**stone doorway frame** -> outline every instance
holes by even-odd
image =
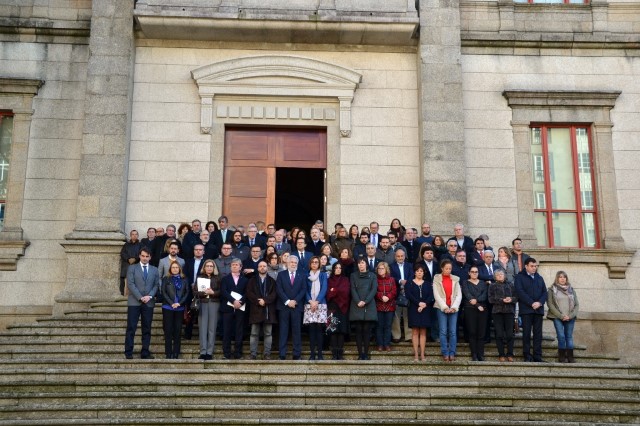
[[[201,101],[201,133],[211,134],[209,200],[208,217],[218,217],[222,212],[222,195],[225,128],[231,126],[326,127],[327,133],[326,222],[331,223],[340,220],[340,140],[351,136],[351,106],[355,92],[362,78],[361,74],[349,69],[325,62],[303,57],[288,55],[260,55],[240,58],[218,62],[192,70],[191,74],[197,85]]]

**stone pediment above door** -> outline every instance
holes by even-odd
[[[214,63],[192,70],[191,74],[197,85],[201,99],[201,132],[209,133],[212,125],[213,115],[213,99],[217,96],[287,97],[304,98],[334,98],[340,102],[340,128],[342,136],[349,137],[351,129],[351,105],[355,91],[361,81],[362,75],[347,68],[314,59],[289,55],[262,55],[233,59]]]

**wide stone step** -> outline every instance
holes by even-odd
[[[469,363],[452,366],[435,364],[402,368],[393,363],[351,362],[330,362],[320,363],[285,361],[270,363],[226,362],[212,361],[195,363],[189,362],[163,362],[156,360],[133,362],[108,362],[96,359],[94,364],[52,364],[53,368],[42,367],[35,361],[21,365],[4,363],[0,377],[0,384],[6,385],[24,383],[45,382],[66,384],[71,383],[112,386],[136,382],[150,386],[164,386],[179,383],[216,383],[225,381],[252,382],[256,384],[270,386],[276,384],[296,383],[329,384],[347,382],[359,385],[381,382],[392,383],[413,383],[418,388],[429,382],[475,383],[480,382],[500,387],[504,384],[525,387],[554,384],[561,386],[581,385],[590,386],[621,386],[632,389],[640,384],[640,378],[631,368],[596,368],[586,364],[567,367],[539,366],[522,363],[502,367],[496,364],[474,365]]]
[[[89,419],[62,418],[58,419],[38,419],[37,426],[62,426],[81,425],[85,426],[104,425],[132,426],[181,425],[235,425],[250,426],[257,425],[280,426],[307,426],[311,425],[328,426],[344,425],[355,426],[413,426],[417,425],[434,426],[493,426],[497,424],[496,420],[454,419],[437,420],[425,419],[417,420],[397,418],[381,419],[365,419],[343,418],[334,417],[330,419],[313,418],[277,419],[279,418],[257,419],[218,418],[179,417],[173,418],[156,418],[152,416],[144,418],[111,418]],[[516,420],[502,420],[498,423],[502,426],[549,426],[549,421],[526,420],[522,421]],[[620,426],[629,424],[612,422],[601,423],[573,421],[554,421],[553,426],[594,426],[602,424],[609,426]],[[24,420],[0,420],[0,425],[7,426],[16,426],[33,425],[34,421]]]
[[[332,392],[333,389],[323,389],[317,387],[313,392],[223,392],[205,391],[133,392],[92,392],[40,393],[20,394],[9,392],[0,392],[0,405],[7,407],[14,407],[38,409],[47,408],[53,405],[85,404],[100,405],[118,404],[125,400],[129,404],[143,405],[148,404],[159,406],[169,403],[180,405],[198,405],[208,401],[213,401],[217,404],[234,405],[260,405],[269,406],[290,404],[299,406],[318,405],[359,405],[364,401],[373,406],[382,406],[405,407],[409,409],[420,409],[426,406],[523,407],[555,407],[558,402],[545,395],[484,395],[474,394],[468,395],[453,393],[440,389],[435,392],[422,392],[418,400],[413,393],[383,394],[368,392],[349,394]],[[636,410],[640,407],[640,398],[567,395],[563,395],[563,402],[573,409]]]
[[[122,402],[97,404],[49,404],[22,406],[0,406],[0,419],[23,420],[36,420],[42,418],[81,418],[146,417],[151,413],[158,418],[203,417],[260,419],[267,418],[312,418],[331,419],[336,417],[362,419],[386,419],[390,418],[412,420],[480,419],[484,420],[497,419],[513,420],[558,421],[609,422],[634,424],[640,421],[640,410],[629,410],[590,408],[575,408],[565,405],[560,408],[554,407],[517,407],[434,405],[428,405],[428,401],[420,401],[420,405],[407,405],[399,406],[372,404],[346,405],[324,404],[275,404],[271,405],[259,404],[181,404],[164,402],[160,404],[127,404]]]
[[[24,395],[39,394],[53,394],[57,395],[103,393],[108,396],[120,392],[144,392],[163,395],[173,392],[242,392],[246,393],[267,392],[283,394],[317,392],[317,383],[300,381],[295,382],[236,380],[220,381],[195,381],[183,382],[178,380],[169,384],[155,383],[142,383],[124,380],[118,383],[85,383],[74,381],[10,381],[0,383],[0,391],[5,397],[20,398]],[[391,383],[382,378],[378,381],[359,383],[351,381],[335,381],[331,383],[331,392],[337,394],[336,398],[340,398],[344,395],[360,395],[366,393],[412,397],[424,394],[449,394],[459,396],[495,396],[496,384],[464,377],[458,378],[462,381],[440,381],[438,376],[433,378],[421,378],[419,384],[411,381]],[[608,398],[625,398],[640,403],[640,389],[638,384],[619,385],[589,384],[577,384],[569,378],[555,382],[537,383],[536,386],[524,387],[520,384],[512,384],[507,378],[500,386],[501,395],[535,396],[549,399],[550,396],[570,396]]]

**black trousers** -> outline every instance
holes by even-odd
[[[315,356],[317,352],[319,355],[323,349],[323,329],[325,325],[321,323],[309,323],[309,334],[310,348],[311,356]]]
[[[371,328],[374,323],[373,321],[353,321],[354,330],[357,348],[360,355],[369,356],[369,346],[371,338]]]
[[[535,314],[523,314],[522,316],[523,346],[523,354],[525,361],[542,361],[542,337],[543,315]],[[533,358],[531,354],[531,334],[533,330]]]
[[[497,349],[499,357],[503,357],[508,356],[513,357],[514,337],[513,333],[514,321],[514,313],[494,313],[492,316],[495,329]],[[506,354],[505,351],[505,344],[506,346]]]
[[[242,346],[244,330],[244,311],[237,309],[232,312],[222,313],[223,321],[223,354],[225,358],[231,358],[231,344],[232,334],[235,333],[234,357],[239,359],[242,355]]]
[[[165,355],[169,356],[174,354],[179,356],[181,349],[181,331],[184,315],[184,311],[175,311],[167,309],[162,309],[163,317],[163,324],[165,343]]]
[[[150,355],[151,328],[154,309],[153,299],[149,303],[136,306],[128,306],[127,313],[127,326],[125,340],[125,348],[124,352],[127,356],[132,355],[133,351],[135,332],[136,334],[138,320],[140,319],[142,332],[142,343],[141,356],[145,357]]]
[[[481,312],[476,306],[470,307],[466,306],[464,310],[465,312],[465,323],[467,331],[467,338],[469,343],[471,354],[477,356],[484,356],[484,351],[486,327],[488,315],[486,309]]]

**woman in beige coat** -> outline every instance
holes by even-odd
[[[459,276],[451,275],[452,267],[452,262],[447,259],[441,262],[440,266],[442,273],[434,275],[433,284],[433,291],[435,300],[434,309],[436,309],[439,326],[439,333],[441,349],[441,353],[445,362],[450,362],[455,361],[457,342],[457,318],[462,296]]]

